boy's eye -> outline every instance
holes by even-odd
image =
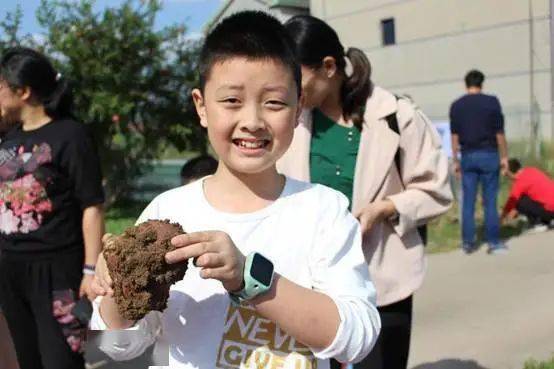
[[[240,100],[238,98],[232,97],[228,97],[230,98],[225,98],[219,101],[221,102],[228,105],[236,105],[240,103]]]
[[[284,102],[279,100],[270,100],[266,102],[266,105],[271,109],[280,109],[288,105]]]

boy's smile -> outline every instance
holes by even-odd
[[[233,144],[237,146],[240,151],[249,156],[251,155],[254,156],[259,154],[263,154],[264,150],[270,143],[271,139],[242,138],[241,138],[232,139]]]
[[[259,173],[271,168],[289,147],[300,110],[297,88],[291,72],[279,61],[270,59],[249,59],[242,57],[234,57],[214,64],[208,75],[204,91],[194,90],[193,96],[202,125],[207,128],[210,141],[220,160],[227,168],[240,173]]]

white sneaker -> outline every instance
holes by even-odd
[[[540,233],[548,231],[548,226],[544,224],[538,224],[528,229],[525,233],[531,234]]]

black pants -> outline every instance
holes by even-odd
[[[354,365],[354,369],[406,369],[407,365],[410,345],[412,314],[412,295],[407,298],[386,306],[378,307],[382,325],[381,332],[373,349],[368,356],[359,363]],[[340,364],[332,359],[331,364],[331,369],[340,369]]]
[[[75,322],[62,322],[56,306],[69,309],[74,301],[80,285],[83,261],[83,250],[46,255],[38,254],[27,254],[3,252],[0,258],[0,297],[3,309],[14,343],[19,363],[21,369],[84,369],[84,360],[83,355],[72,350],[68,338],[80,328],[70,324]]]
[[[516,205],[518,212],[524,215],[529,219],[529,223],[535,225],[542,223],[548,225],[554,218],[554,212],[546,210],[542,204],[537,202],[533,200],[527,196],[522,196],[518,201]]]

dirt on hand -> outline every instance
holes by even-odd
[[[139,320],[152,310],[163,311],[167,306],[170,286],[183,278],[187,268],[188,260],[175,264],[168,264],[165,260],[165,254],[175,249],[170,241],[174,236],[185,233],[179,224],[172,223],[168,220],[151,220],[126,229],[121,236],[114,236],[105,247],[103,252],[113,282],[114,296],[121,315],[127,320]]]

